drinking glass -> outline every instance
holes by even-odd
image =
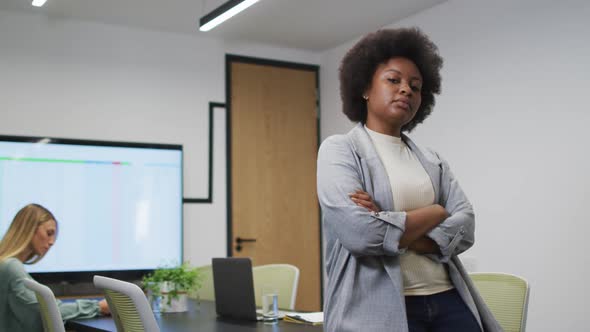
[[[278,292],[276,287],[270,286],[262,286],[262,309],[263,321],[267,324],[276,324],[278,321]]]
[[[150,290],[148,290],[148,292],[147,296],[149,300],[150,305],[154,315],[158,316],[160,314],[161,310],[161,306],[162,296],[160,295],[155,294]]]

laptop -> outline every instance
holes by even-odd
[[[212,258],[212,265],[216,310],[219,316],[236,319],[258,321],[256,310],[253,281],[252,268],[251,260],[248,258]]]
[[[251,260],[248,258],[212,258],[212,265],[215,299],[216,311],[218,316],[234,319],[256,321],[262,320],[262,316],[261,312],[257,312],[256,308]],[[279,311],[279,319],[286,313]]]

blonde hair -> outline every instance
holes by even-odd
[[[0,242],[0,262],[11,257],[15,257],[19,255],[29,248],[30,244],[35,233],[40,225],[51,220],[55,221],[57,226],[57,221],[51,212],[44,207],[38,204],[28,204],[17,212],[9,228]],[[25,264],[33,264],[44,258],[33,252],[24,261]]]

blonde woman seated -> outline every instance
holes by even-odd
[[[57,222],[52,213],[40,205],[36,204],[29,204],[21,209],[14,218],[9,228],[0,242],[0,331],[42,331],[43,327],[38,303],[34,292],[24,286],[23,279],[32,277],[25,270],[23,264],[33,264],[41,260],[55,242],[57,234]],[[90,318],[102,314],[109,314],[109,309],[105,300],[100,301],[90,300],[78,300],[71,303],[62,303],[58,300],[58,304],[63,321],[78,318]]]

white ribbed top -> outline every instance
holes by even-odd
[[[430,178],[416,156],[400,138],[379,133],[365,127],[375,146],[377,152],[386,170],[392,190],[394,211],[408,211],[434,204],[434,189]],[[444,265],[433,261],[426,257],[409,250],[400,256],[400,263],[403,275],[405,295],[429,295],[437,293],[453,288]]]

